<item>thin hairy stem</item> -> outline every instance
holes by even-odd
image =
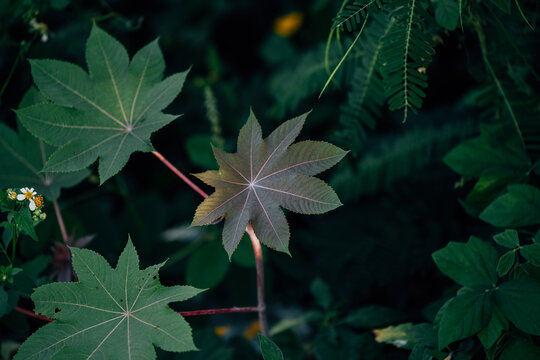
[[[53,204],[54,206],[56,216],[58,223],[62,236],[64,243],[68,243],[68,237],[65,225],[57,200],[54,200]]]
[[[233,308],[212,309],[181,312],[178,312],[179,315],[186,316],[210,315],[215,314],[233,313],[252,312],[258,312],[260,307],[231,307]],[[37,314],[29,310],[17,306],[13,309],[28,316],[36,318],[45,321],[50,322],[55,321],[42,315]]]
[[[205,310],[191,311],[183,312],[179,312],[180,315],[185,316],[209,315],[216,314],[232,313],[251,312],[257,312],[259,311],[259,307],[232,307],[234,308],[213,309]]]
[[[257,280],[257,289],[258,307],[259,321],[261,332],[264,336],[269,337],[267,321],[266,314],[266,307],[264,293],[264,267],[262,251],[261,245],[259,240],[255,234],[253,228],[249,222],[247,228],[246,226],[246,231],[250,237],[254,251],[256,264]]]
[[[199,194],[205,198],[207,198],[209,194],[207,194],[195,184],[180,171],[167,160],[163,155],[156,151],[152,151],[152,155],[153,154],[162,162],[174,173],[188,185]]]

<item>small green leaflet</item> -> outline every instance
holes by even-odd
[[[192,225],[207,225],[224,215],[223,244],[230,258],[241,239],[248,222],[251,222],[256,234],[266,246],[288,254],[289,232],[288,225],[280,206],[294,212],[305,214],[320,214],[334,209],[342,205],[332,188],[322,181],[311,176],[321,172],[333,166],[346,155],[346,151],[326,142],[304,141],[291,145],[301,130],[308,114],[301,115],[282,124],[263,140],[261,127],[252,111],[247,122],[240,131],[237,144],[237,153],[232,154],[226,153],[217,148],[213,148],[216,159],[219,165],[219,171],[208,171],[195,175],[209,185],[215,187],[216,191],[199,205],[196,211]]]
[[[36,312],[57,320],[39,329],[23,343],[14,359],[34,360],[41,359],[67,360],[88,359],[156,359],[154,345],[168,351],[181,352],[195,350],[190,327],[183,317],[168,307],[168,303],[186,300],[198,294],[201,290],[188,286],[163,287],[159,282],[158,271],[163,264],[151,266],[143,270],[139,270],[139,259],[133,244],[129,240],[119,259],[116,269],[112,269],[104,258],[91,250],[70,247],[73,257],[73,266],[80,282],[46,284],[36,289],[32,296]]]
[[[284,358],[282,353],[278,346],[271,340],[261,334],[258,334],[258,338],[259,338],[262,355],[264,360],[283,360]]]
[[[153,151],[149,138],[151,134],[179,117],[160,112],[174,100],[182,88],[187,72],[177,73],[162,81],[165,65],[161,51],[156,40],[139,50],[130,61],[126,50],[118,41],[94,25],[86,45],[86,57],[89,73],[74,64],[56,60],[30,60],[33,78],[40,91],[53,102],[31,106],[17,111],[17,115],[25,127],[33,134],[51,145],[61,147],[48,158],[44,171],[53,172],[67,172],[79,170],[91,164],[99,157],[99,173],[101,184],[122,169],[134,151]]]
[[[74,186],[88,176],[89,170],[85,169],[78,171],[65,174],[45,172],[40,172],[40,170],[45,164],[46,159],[55,149],[32,136],[22,128],[18,133],[5,125],[0,123],[0,188],[14,187],[18,192],[18,187],[34,187],[38,193],[42,194],[50,201],[54,201],[59,197],[61,188],[66,188]]]

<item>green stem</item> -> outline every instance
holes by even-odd
[[[510,103],[502,86],[493,68],[492,67],[487,55],[487,51],[485,35],[479,21],[475,20],[473,23],[478,36],[482,55],[483,60],[499,92],[503,99],[505,105],[509,113],[516,131],[519,137],[520,142],[526,151],[526,146],[524,141],[523,136],[516,117],[514,113]]]
[[[319,97],[320,99],[325,90],[328,86],[339,69],[351,51],[358,41],[361,35],[369,17],[369,15],[367,15],[361,28],[358,34],[353,42],[350,46],[347,51],[333,71],[329,77],[320,94],[319,93]]]

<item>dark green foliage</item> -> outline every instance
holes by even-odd
[[[390,110],[404,109],[403,121],[407,119],[409,109],[415,111],[422,106],[422,99],[426,96],[424,90],[427,86],[427,79],[426,70],[431,61],[431,57],[435,53],[421,20],[431,17],[423,8],[422,0],[398,0],[393,3],[393,10],[391,16],[396,20],[383,40],[383,46],[381,52],[382,65],[380,70],[382,74],[385,86],[385,94],[388,98],[388,103]]]
[[[332,30],[338,29],[336,30],[343,31],[345,28],[349,31],[357,30],[369,11],[371,7],[376,7],[380,8],[383,6],[383,2],[380,0],[370,0],[358,1],[354,0],[351,4],[347,4],[336,16],[333,20]],[[344,0],[345,5],[348,1],[349,0]]]

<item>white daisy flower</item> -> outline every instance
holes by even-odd
[[[21,193],[17,195],[17,200],[22,201],[23,201],[27,199],[29,200],[29,207],[32,212],[36,209],[36,205],[34,200],[34,196],[38,193],[33,189],[35,188],[31,188],[25,187],[26,188],[21,188],[20,191]]]

